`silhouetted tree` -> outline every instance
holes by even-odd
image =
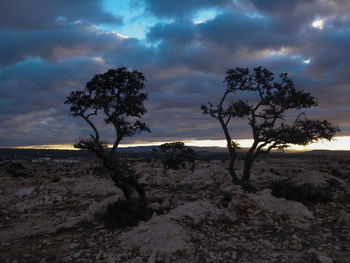
[[[169,143],[165,143],[159,146],[159,150],[157,149],[153,149],[153,153],[158,156],[161,159],[165,169],[172,169],[176,170],[180,168],[180,167],[185,168],[187,162],[191,163],[193,168],[193,164],[195,160],[195,153],[193,149],[187,146],[182,142],[173,142]]]
[[[71,105],[70,109],[71,115],[81,117],[91,128],[93,132],[88,139],[82,140],[75,144],[75,148],[92,150],[108,170],[115,185],[121,188],[126,198],[129,199],[132,193],[132,189],[136,190],[141,197],[145,197],[145,193],[143,188],[137,181],[135,173],[132,169],[130,169],[125,161],[117,157],[116,150],[123,138],[145,131],[151,132],[146,124],[140,120],[146,112],[144,102],[147,98],[147,94],[142,92],[145,86],[145,77],[141,72],[135,71],[128,71],[126,68],[122,67],[117,69],[111,69],[103,74],[97,74],[86,84],[85,89],[72,92],[64,103]],[[111,149],[107,148],[107,144],[100,139],[100,135],[98,130],[91,117],[103,115],[105,123],[113,126],[116,135],[113,145]]]
[[[248,68],[242,68],[228,69],[226,73],[225,82],[227,86],[223,96],[217,105],[210,103],[201,106],[203,113],[208,114],[219,121],[222,127],[227,143],[228,150],[230,154],[230,161],[229,170],[234,184],[243,184],[249,181],[251,168],[254,161],[260,155],[269,153],[273,149],[282,149],[287,147],[291,144],[302,145],[307,145],[314,142],[322,140],[331,140],[337,131],[339,131],[338,127],[333,127],[328,121],[310,120],[306,118],[304,113],[299,114],[297,118],[291,124],[287,124],[285,117],[285,113],[290,110],[297,110],[309,108],[317,105],[316,101],[310,94],[301,90],[297,90],[292,80],[288,78],[287,73],[280,73],[280,82],[274,82],[274,77],[273,73],[266,69],[261,67],[257,67],[250,73]],[[253,143],[246,155],[245,159],[243,176],[240,179],[235,172],[235,165],[237,145],[232,138],[229,132],[229,123],[235,118],[247,118],[252,130],[253,139]],[[239,92],[250,97],[253,101],[237,100],[233,101],[229,96],[234,95]]]

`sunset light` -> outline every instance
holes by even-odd
[[[350,0],[15,0],[0,0],[0,263],[37,262],[194,263],[198,262],[233,263],[304,262],[337,263],[349,262],[350,252]]]

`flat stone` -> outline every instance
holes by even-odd
[[[23,197],[27,196],[33,193],[34,189],[34,187],[26,187],[28,188],[23,188],[19,190],[16,194],[16,196],[21,198],[22,197]]]
[[[318,259],[319,263],[333,263],[333,260],[330,258],[326,256],[318,254],[317,257],[317,261]]]

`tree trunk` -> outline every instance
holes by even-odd
[[[241,179],[243,183],[248,183],[250,179],[250,173],[253,162],[251,158],[247,156],[244,163],[244,169],[242,179]]]
[[[128,184],[132,186],[137,192],[140,198],[141,197],[142,199],[146,199],[146,196],[144,188],[141,184],[139,184],[137,180],[134,176],[130,175],[132,176],[128,177]]]
[[[239,185],[241,183],[240,180],[237,175],[234,168],[235,157],[234,154],[230,153],[230,159],[229,168],[229,172],[232,178],[232,183],[236,185]]]

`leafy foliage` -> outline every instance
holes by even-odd
[[[219,121],[223,129],[227,143],[228,150],[230,154],[230,173],[232,177],[233,183],[249,182],[250,173],[250,169],[254,161],[259,155],[268,153],[274,149],[282,149],[287,147],[291,144],[305,145],[322,140],[331,140],[337,131],[339,131],[338,127],[333,127],[328,121],[310,120],[306,118],[304,113],[299,114],[292,124],[288,124],[285,118],[287,111],[305,109],[312,107],[317,106],[317,101],[308,93],[301,90],[297,90],[292,80],[288,78],[287,73],[281,73],[279,76],[280,81],[275,83],[274,74],[265,68],[257,67],[250,73],[248,68],[242,68],[228,69],[226,73],[225,82],[227,86],[223,96],[217,105],[213,105],[210,101],[207,105],[201,105],[202,112],[211,116]],[[236,152],[237,148],[229,132],[229,123],[236,118],[248,119],[248,123],[251,128],[254,141],[246,156],[245,161],[244,173],[242,179],[238,178],[234,170],[234,163],[237,157]],[[228,97],[237,94],[239,91],[246,96],[252,98],[250,102],[239,99],[234,101]]]
[[[72,116],[83,118],[93,131],[89,138],[81,140],[74,145],[76,148],[93,151],[97,157],[101,159],[104,165],[111,173],[111,177],[115,184],[122,189],[126,197],[129,198],[131,193],[131,189],[135,189],[142,197],[144,194],[142,187],[138,184],[134,173],[128,168],[126,163],[119,160],[116,156],[116,150],[123,138],[145,131],[151,132],[149,128],[141,119],[146,112],[144,102],[147,98],[147,94],[142,92],[145,86],[145,77],[141,72],[135,71],[128,71],[126,68],[122,67],[117,69],[110,69],[105,73],[96,75],[85,85],[85,89],[71,92],[65,103],[71,105],[70,110]],[[113,145],[111,149],[107,149],[107,143],[101,140],[99,131],[91,118],[103,115],[105,124],[111,124],[114,129],[116,136]]]
[[[195,154],[194,150],[189,147],[185,146],[186,145],[182,142],[174,142],[170,143],[165,143],[159,146],[159,150],[155,149],[153,149],[154,154],[160,157],[160,159],[161,159],[165,169],[172,169],[176,170],[181,168],[179,167],[185,168],[187,162],[191,163],[193,168],[193,164],[195,160]]]

